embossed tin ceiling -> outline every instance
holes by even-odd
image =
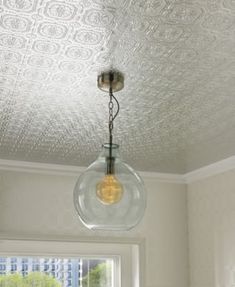
[[[190,0],[186,1],[168,0],[80,0],[2,0],[1,6],[0,35],[0,158],[72,165],[86,166],[95,159],[102,143],[107,140],[108,96],[97,89],[96,84],[97,72],[112,67],[122,71],[126,77],[125,89],[117,94],[121,107],[120,114],[115,123],[115,139],[121,146],[123,158],[138,170],[182,173],[233,155],[235,148],[235,0]]]

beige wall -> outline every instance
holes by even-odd
[[[192,183],[188,185],[188,216],[190,256],[190,287],[212,287],[216,286],[223,287],[230,287],[235,286],[235,170],[234,170]]]
[[[52,237],[63,238],[67,236],[72,236],[76,238],[80,236],[104,236],[135,237],[146,239],[146,286],[151,287],[188,287],[188,255],[186,185],[171,183],[165,183],[152,179],[145,179],[145,182],[148,194],[148,201],[147,210],[144,218],[138,227],[129,232],[117,233],[113,234],[95,233],[87,230],[80,222],[74,210],[72,200],[72,193],[75,181],[75,177],[13,172],[0,172],[0,235],[14,237],[27,237],[36,236],[45,238]]]

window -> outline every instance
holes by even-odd
[[[90,258],[76,258],[71,259],[63,258],[53,258],[53,264],[52,262],[52,258],[39,258],[41,265],[41,272],[35,272],[38,268],[37,260],[31,257],[24,258],[18,257],[16,261],[9,257],[0,257],[1,259],[5,259],[5,264],[1,263],[0,267],[0,271],[5,271],[0,274],[5,276],[0,277],[0,283],[12,281],[16,283],[15,278],[9,274],[18,274],[18,285],[22,285],[20,283],[25,281],[29,278],[34,279],[33,274],[35,274],[35,280],[41,280],[41,284],[48,279],[48,280],[53,276],[52,284],[57,284],[62,287],[89,287],[100,285],[103,287],[112,287],[112,277],[114,264],[114,260],[111,258],[94,259]],[[57,265],[58,272],[56,274],[53,270],[53,265]],[[0,284],[0,286],[4,286],[4,284]],[[16,264],[11,262],[18,262]],[[10,270],[11,272],[6,271]]]
[[[17,258],[13,257],[10,259],[12,264],[17,262]]]
[[[142,241],[126,240],[120,240],[116,242],[97,242],[90,239],[84,239],[80,242],[68,241],[67,242],[49,241],[38,241],[34,240],[30,241],[22,240],[0,240],[0,261],[5,269],[0,271],[0,280],[5,276],[12,276],[17,272],[22,281],[30,276],[35,272],[40,275],[42,280],[49,278],[55,280],[52,286],[65,287],[99,287],[97,284],[97,275],[100,279],[100,287],[119,287],[125,286],[136,287],[140,287],[144,286],[143,281],[144,275],[140,264],[139,257],[143,257],[144,246]]]

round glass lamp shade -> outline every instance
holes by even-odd
[[[112,172],[107,172],[107,169],[110,157],[109,144],[104,144],[101,153],[95,162],[91,164],[79,178],[74,189],[74,204],[81,220],[89,229],[100,230],[128,230],[134,227],[140,221],[144,214],[146,203],[146,196],[142,180],[134,170],[120,159],[119,154],[118,145],[112,143],[112,157],[113,161]]]

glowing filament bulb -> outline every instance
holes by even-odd
[[[109,205],[117,203],[120,201],[123,195],[123,189],[122,185],[113,174],[107,174],[109,175],[105,175],[103,179],[97,184],[96,189],[96,194],[100,201],[104,204]]]

